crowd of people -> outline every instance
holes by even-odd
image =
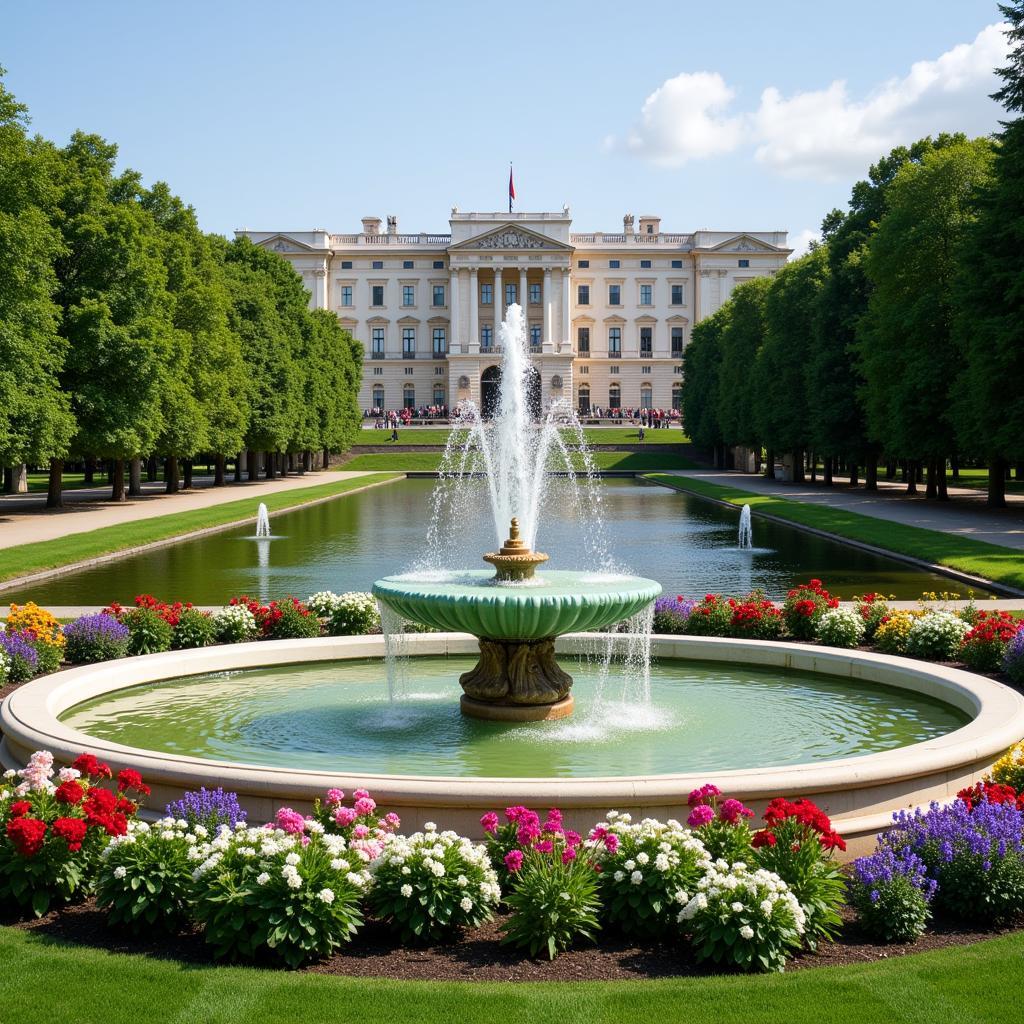
[[[476,408],[466,409],[458,405],[450,410],[446,405],[429,405],[416,408],[405,408],[394,410],[387,410],[377,407],[364,410],[364,419],[374,419],[374,429],[393,430],[400,426],[409,426],[414,420],[425,421],[454,421],[471,412]],[[674,409],[613,408],[593,406],[588,410],[579,410],[578,417],[581,421],[608,420],[615,422],[628,422],[647,429],[665,429],[680,424],[681,413]]]

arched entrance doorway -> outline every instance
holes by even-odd
[[[497,413],[500,396],[500,387],[502,375],[501,367],[494,365],[484,370],[481,375],[481,414],[483,418],[490,419]],[[532,419],[539,419],[541,415],[541,377],[537,368],[531,365],[526,371],[527,381],[527,402]]]

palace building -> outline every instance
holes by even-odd
[[[366,348],[360,406],[365,410],[455,406],[470,399],[487,409],[500,371],[499,325],[508,304],[519,303],[525,312],[531,357],[539,376],[539,401],[543,408],[563,398],[584,414],[596,408],[680,408],[682,356],[694,324],[719,309],[738,283],[777,272],[789,256],[785,231],[665,233],[658,217],[626,215],[620,232],[574,232],[568,207],[558,212],[451,212],[449,233],[398,233],[397,218],[363,218],[361,233],[335,235],[324,230],[289,232],[237,231],[289,260],[308,287],[311,307],[330,309]]]

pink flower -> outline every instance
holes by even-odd
[[[353,830],[353,837],[359,839],[363,839],[370,835],[370,829],[364,824],[357,824]]]
[[[346,827],[352,823],[358,815],[354,808],[343,806],[339,806],[335,809],[334,816],[334,820],[336,824],[342,827]]]
[[[713,784],[708,783],[701,787],[692,791],[689,795],[688,800],[688,804],[692,806],[709,802],[711,798],[720,795],[721,791]]]
[[[713,821],[715,817],[715,812],[711,807],[705,804],[700,804],[694,808],[687,820],[687,824],[692,828],[699,828]]]
[[[550,840],[544,840],[535,844],[534,849],[542,853],[551,853],[553,849],[553,842]]]
[[[353,799],[357,800],[367,798],[370,796],[369,792],[365,789],[356,789],[353,793]]]
[[[480,823],[485,832],[493,834],[497,831],[498,825],[498,815],[494,812],[486,812],[480,819]]]
[[[604,837],[604,844],[607,851],[614,854],[618,850],[619,844],[619,838],[617,834],[608,832]]]
[[[539,830],[536,825],[524,825],[517,830],[517,843],[521,846],[530,846],[535,838],[540,834]]]
[[[389,830],[393,831],[395,829],[400,826],[401,822],[399,815],[395,812],[391,811],[385,815],[383,820]]]
[[[505,855],[504,860],[505,865],[508,871],[513,873],[517,872],[521,869],[523,861],[523,852],[520,850],[511,850]]]
[[[376,807],[376,802],[368,796],[364,796],[359,798],[355,801],[354,808],[358,816],[363,816],[372,814]]]
[[[576,859],[577,855],[577,851],[571,847],[562,851],[562,861],[564,865]]]
[[[548,812],[545,827],[551,829],[559,829],[562,825],[562,812],[557,808],[551,808]]]
[[[332,788],[327,791],[327,802],[328,806],[339,804],[344,800],[345,795],[343,790],[336,788]]]
[[[568,830],[563,833],[564,835],[565,841],[568,847],[573,849],[580,845],[581,841],[581,837],[578,833]]]
[[[608,834],[608,830],[606,826],[600,825],[602,826],[596,826],[590,831],[589,838],[596,841],[604,838]]]
[[[753,811],[745,806],[738,800],[731,798],[724,801],[719,811],[719,815],[722,820],[730,824],[736,824],[741,817],[753,817]]]
[[[528,814],[530,813],[527,808],[521,805],[516,805],[505,808],[505,816],[509,822],[516,822],[524,814]]]
[[[278,828],[290,834],[299,834],[305,832],[306,820],[302,815],[288,807],[282,807],[277,812],[275,816],[275,822]]]

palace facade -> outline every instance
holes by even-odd
[[[517,301],[525,310],[531,357],[539,376],[541,405],[563,398],[585,413],[595,408],[680,408],[682,356],[694,324],[719,309],[740,282],[775,273],[789,257],[785,231],[665,233],[658,217],[626,215],[621,232],[573,232],[570,212],[465,213],[452,209],[449,233],[399,233],[396,218],[363,217],[361,233],[335,235],[324,230],[289,232],[237,231],[289,260],[308,286],[311,307],[331,309],[366,349],[360,404],[364,410],[456,406],[469,399],[486,405],[500,360],[499,326],[507,305]]]

